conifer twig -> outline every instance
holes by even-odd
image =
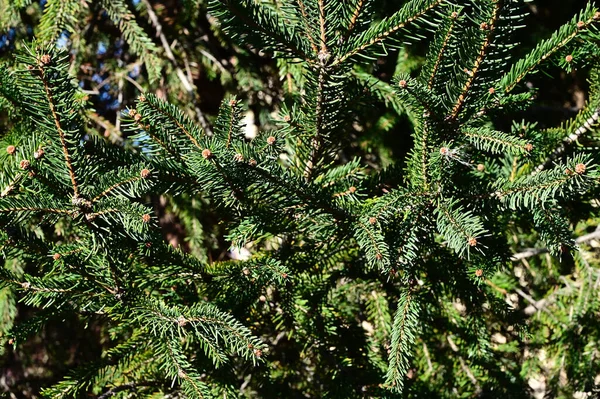
[[[364,5],[365,1],[366,0],[358,0],[356,7],[353,13],[346,33],[344,36],[344,41],[345,39],[346,41],[350,34],[354,29],[357,23],[359,17]]]
[[[56,111],[53,96],[50,89],[49,84],[45,77],[45,71],[41,66],[39,69],[41,73],[42,81],[49,106],[60,140],[66,164],[71,181],[74,194],[74,197],[79,197],[79,193],[78,186],[70,154],[67,145],[65,135],[60,122],[60,119]]]
[[[583,124],[576,129],[576,130],[563,140],[563,142],[547,157],[545,161],[536,167],[532,174],[536,174],[549,167],[552,163],[554,159],[565,152],[567,148],[581,137],[585,133],[593,129],[595,125],[599,122],[600,116],[600,108],[597,108],[593,114],[589,118],[585,120]]]
[[[305,32],[308,39],[310,43],[310,45],[316,55],[319,51],[312,36],[311,31],[312,30],[309,24],[308,17],[304,3],[302,0],[297,0],[297,3],[299,7],[302,18],[303,23],[305,27]]]
[[[464,85],[461,93],[457,99],[449,117],[454,120],[462,110],[468,93],[472,86],[478,72],[483,62],[492,43],[493,33],[500,16],[500,10],[502,6],[503,0],[497,0],[494,9],[491,21],[487,27],[487,33],[485,38],[481,45],[479,53],[472,68],[469,72],[467,81]]]
[[[332,63],[332,67],[338,65],[344,62],[351,57],[373,45],[381,42],[386,39],[391,35],[397,32],[411,23],[419,19],[425,14],[446,0],[438,0],[433,2],[420,12],[415,14],[403,21],[381,33],[365,43],[349,51],[337,59]]]
[[[167,57],[175,69],[177,77],[181,82],[191,99],[197,117],[200,124],[207,135],[212,135],[212,128],[197,102],[196,95],[196,87],[187,77],[177,62],[169,44],[162,30],[162,27],[157,16],[148,0],[142,0],[147,10],[148,14],[153,26],[155,27],[157,36],[158,36],[165,51]]]

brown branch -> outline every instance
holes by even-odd
[[[40,67],[41,76],[49,106],[60,140],[65,160],[69,173],[74,193],[74,197],[79,197],[79,192],[75,174],[70,155],[68,150],[64,132],[61,126],[60,119],[56,111],[55,104],[54,106],[53,98],[48,82],[45,78],[45,73],[44,68]]]
[[[324,1],[326,0],[318,0],[319,10],[320,32],[321,36],[320,38],[321,42],[321,46],[320,53],[324,55],[328,53],[328,51],[326,43],[326,38],[325,15],[325,10]]]
[[[346,34],[344,35],[344,39],[347,39],[357,24],[358,18],[361,12],[364,5],[365,0],[358,0],[358,2],[351,18],[349,26],[348,26]]]
[[[483,62],[492,43],[493,31],[500,15],[500,9],[502,5],[502,0],[496,0],[496,3],[493,15],[489,25],[487,26],[488,32],[481,46],[478,57],[476,59],[472,69],[469,72],[467,81],[463,87],[463,89],[454,106],[450,115],[450,119],[455,119],[461,111],[465,103],[466,97],[472,86],[478,72]]]
[[[342,63],[349,58],[371,46],[384,40],[391,35],[418,19],[429,11],[434,8],[446,0],[438,0],[433,3],[428,7],[420,13],[414,15],[407,19],[407,20],[396,25],[375,37],[369,41],[355,48],[339,58],[331,65],[334,66]]]
[[[432,70],[430,77],[428,81],[428,88],[431,90],[433,86],[434,80],[442,60],[444,53],[449,42],[452,36],[452,33],[454,29],[455,23],[455,19],[453,19],[452,23],[448,32],[444,39],[444,41],[436,58],[436,61]]]

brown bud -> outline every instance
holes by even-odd
[[[483,271],[482,269],[478,269],[475,271],[475,275],[478,277],[481,277],[483,275]]]
[[[146,101],[146,99],[145,95],[142,94],[138,96],[138,101],[142,102]]]
[[[59,260],[61,258],[61,254],[57,253],[56,253],[54,254],[53,254],[52,258],[54,258],[52,259],[56,261]]]
[[[488,91],[491,95],[495,94],[495,88],[491,87],[491,89],[490,87]]]
[[[402,88],[406,88],[407,87],[407,83],[406,80],[400,80],[399,82],[399,86]]]
[[[248,268],[244,268],[242,271],[243,274],[247,276],[250,274],[250,270]]]
[[[128,113],[130,117],[134,117],[138,114],[136,110],[134,109],[129,109]]]
[[[151,219],[151,216],[148,214],[144,214],[142,217],[143,222],[145,223],[149,223]]]
[[[38,149],[38,150],[34,152],[34,159],[39,160],[37,159],[41,159],[44,155],[45,153],[43,149],[41,148]]]
[[[476,239],[476,238],[471,237],[470,239],[469,237],[468,244],[473,247],[477,245],[478,243]]]
[[[8,341],[9,346],[10,345],[13,345],[15,341],[14,338],[10,338]]]
[[[151,242],[146,242],[145,245],[147,248],[151,248],[152,244]]]
[[[257,161],[254,159],[250,159],[248,162],[249,166],[253,167],[257,166]]]
[[[133,117],[135,121],[135,122],[139,122],[142,118],[142,115],[138,113],[136,113]]]
[[[151,171],[145,168],[140,172],[140,176],[143,178],[148,178],[148,176],[149,178]]]
[[[440,150],[440,154],[445,155],[447,155],[449,153],[449,149],[446,147],[442,147]]]
[[[600,20],[600,12],[596,12],[593,18],[595,20]]]
[[[577,28],[580,29],[584,28],[585,27],[585,23],[583,21],[579,21],[578,23],[577,21]]]
[[[370,217],[369,219],[369,223],[373,225],[374,224],[378,221],[377,220],[375,217]]]
[[[237,101],[235,99],[231,99],[229,103],[229,104],[231,107],[235,107],[237,105]]]
[[[188,321],[183,315],[181,315],[177,318],[177,322],[178,326],[182,327],[186,325]]]
[[[480,172],[484,172],[485,170],[485,165],[483,164],[478,164],[477,166],[477,170]]]
[[[580,175],[586,172],[586,165],[582,163],[580,163],[575,166],[575,172]]]
[[[240,153],[236,153],[234,156],[234,160],[237,162],[243,162],[244,160],[244,158],[242,154]]]
[[[268,137],[266,141],[268,143],[266,144],[272,145],[276,142],[276,138],[273,136],[269,136],[271,137]]]
[[[381,253],[377,253],[375,256],[375,257],[377,260],[381,260],[383,256],[382,255]]]
[[[255,349],[254,351],[254,355],[259,358],[262,356],[262,351],[259,349]]]
[[[254,345],[253,347],[253,344],[250,343],[247,345],[248,349],[253,349]]]
[[[531,143],[529,143],[525,145],[525,150],[529,152],[533,150],[533,144]]]
[[[483,30],[488,30],[489,28],[489,27],[488,23],[484,22],[483,21],[480,25],[480,29]]]
[[[28,282],[24,282],[22,283],[21,284],[22,288],[26,290],[30,288],[31,284]]]
[[[21,169],[26,170],[30,167],[30,161],[27,160],[23,160],[19,162],[21,163],[19,164]]]
[[[283,118],[284,121],[286,122],[290,122],[291,118],[290,115],[285,115]]]
[[[266,302],[267,299],[266,298],[264,295],[262,295],[259,297],[259,301],[264,302]]]
[[[49,65],[51,62],[51,57],[49,54],[45,54],[41,56],[40,61],[40,65],[42,66]]]
[[[204,159],[208,159],[212,158],[213,155],[210,149],[207,148],[202,151],[202,156]]]
[[[7,145],[6,151],[9,155],[13,155],[16,151],[16,147],[13,145],[9,145],[8,147]]]
[[[565,174],[569,176],[573,174],[573,171],[571,169],[567,168],[565,171]]]
[[[357,189],[355,188],[357,187],[351,186],[348,191],[351,193],[355,193]]]
[[[573,61],[573,57],[572,55],[568,55],[565,57],[565,61],[569,63]]]
[[[451,17],[452,19],[456,19],[458,17],[458,13],[456,12],[452,12]]]

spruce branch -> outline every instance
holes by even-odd
[[[477,149],[497,154],[506,153],[512,155],[523,155],[528,153],[532,148],[532,144],[525,140],[506,133],[493,130],[486,127],[480,127],[476,128],[466,128],[461,131]]]
[[[458,11],[452,10],[448,17],[445,18],[437,32],[435,37],[429,50],[425,65],[424,65],[420,75],[422,80],[427,82],[427,88],[432,91],[437,75],[437,74],[443,60],[447,55],[449,45],[453,37],[458,17]]]
[[[169,60],[175,69],[178,78],[191,99],[198,120],[204,131],[208,136],[212,135],[212,128],[206,117],[200,108],[197,102],[197,89],[191,80],[188,78],[179,65],[173,53],[166,37],[163,31],[162,26],[152,6],[148,0],[142,0],[142,1],[146,8],[148,15],[153,26],[156,30],[156,34],[159,38],[166,55]],[[221,65],[217,61],[216,65]]]
[[[396,13],[373,26],[361,34],[355,39],[350,41],[340,56],[333,61],[332,66],[336,66],[343,63],[355,55],[359,55],[372,46],[383,42],[396,33],[412,23],[418,21],[428,13],[446,1],[447,0],[410,0]]]
[[[296,0],[300,13],[304,27],[305,34],[309,40],[310,44],[315,56],[317,56],[319,51],[318,46],[317,48],[316,42],[312,35],[312,30],[313,28],[310,23],[307,12],[306,7],[303,0]]]
[[[287,53],[313,65],[316,61],[305,52],[306,44],[293,28],[281,23],[279,16],[261,4],[248,0],[209,0],[209,11],[213,12],[221,21],[221,27],[225,32],[250,44],[256,46],[256,43],[262,43],[264,47]]]
[[[157,48],[145,31],[137,24],[134,14],[130,12],[128,6],[121,0],[101,0],[100,2],[115,25],[121,30],[124,40],[129,44],[131,49],[144,63],[147,69],[150,82],[156,82],[160,77],[161,62],[156,54]]]
[[[49,107],[61,144],[62,149],[69,175],[71,180],[73,192],[75,198],[79,197],[79,190],[73,164],[69,150],[67,146],[66,135],[61,125],[61,121],[56,109],[55,101],[52,93],[52,89],[47,78],[47,72],[42,63],[39,67],[40,74]],[[44,55],[49,57],[49,55]]]
[[[550,57],[568,44],[574,39],[584,33],[586,29],[596,23],[599,19],[596,8],[590,3],[586,8],[577,15],[568,23],[559,28],[550,38],[539,43],[533,51],[523,58],[514,63],[510,70],[500,79],[499,86],[507,93],[513,90],[519,82],[538,67],[544,61]]]
[[[461,93],[456,100],[448,117],[451,120],[455,120],[461,112],[468,94],[473,84],[486,56],[492,45],[494,36],[494,30],[499,19],[502,7],[505,0],[494,0],[494,8],[491,19],[486,28],[486,34],[483,41],[480,46],[479,53],[476,58],[471,69],[469,70],[467,79],[463,86]]]
[[[520,252],[516,253],[511,256],[511,261],[517,261],[550,252],[550,248],[532,248],[530,249],[523,250]],[[587,234],[576,238],[574,243],[578,245],[586,243],[591,241],[600,239],[600,229],[596,229],[596,231]]]
[[[351,17],[345,34],[344,35],[344,41],[347,41],[351,33],[352,33],[356,26],[360,15],[364,8],[365,4],[367,0],[358,0],[356,3],[354,10]]]
[[[75,33],[75,27],[78,21],[78,16],[80,9],[87,6],[86,2],[79,0],[48,0],[44,8],[44,12],[40,21],[38,38],[45,42],[54,42],[65,29],[70,33]]]
[[[414,294],[409,288],[405,288],[401,292],[399,297],[397,310],[394,318],[394,322],[391,333],[392,337],[389,358],[389,364],[386,376],[386,385],[396,392],[401,393],[404,388],[404,379],[410,366],[411,350],[416,339],[416,335],[418,326],[418,317],[420,308],[419,303],[414,299]]]
[[[534,175],[530,175],[522,177],[513,181],[499,180],[498,184],[501,188],[494,193],[496,197],[513,209],[524,207],[530,207],[539,206],[549,200],[559,197],[563,197],[575,192],[582,190],[590,184],[586,176],[590,171],[587,166],[590,162],[589,158],[580,155],[566,161],[566,164],[558,165],[554,168],[550,170],[546,170]]]
[[[487,231],[483,226],[481,220],[470,211],[465,211],[463,206],[459,205],[457,200],[451,198],[444,200],[440,200],[435,210],[437,217],[437,227],[439,232],[447,241],[449,247],[456,251],[459,256],[464,256],[464,252],[469,253],[470,248],[476,248],[479,244],[478,239]]]
[[[532,173],[535,174],[551,166],[554,161],[558,157],[566,152],[566,150],[584,134],[595,129],[599,123],[600,117],[600,108],[597,108],[579,127],[563,140],[563,142],[548,156],[544,162],[538,165]]]

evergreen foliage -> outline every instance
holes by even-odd
[[[35,37],[17,44],[0,66],[0,247],[4,265],[0,270],[0,337],[15,354],[55,323],[70,321],[96,335],[97,355],[68,369],[40,391],[41,397],[274,397],[531,397],[533,385],[544,377],[546,396],[566,397],[599,391],[600,257],[590,242],[598,243],[599,158],[597,149],[600,103],[600,12],[592,2],[548,38],[520,56],[516,37],[527,16],[527,0],[408,0],[387,16],[378,14],[378,0],[183,1],[183,29],[201,27],[205,20],[218,21],[208,32],[220,43],[235,43],[237,66],[200,47],[180,48],[168,43],[152,2],[46,0],[45,5],[0,1],[0,29],[13,27],[23,33],[31,23]],[[549,130],[516,118],[539,101],[526,80],[538,71],[589,70],[589,101],[571,120]],[[91,91],[75,79],[90,53],[85,17],[112,24],[127,50],[128,63],[105,60],[106,77],[97,79],[118,89],[115,124],[95,111]],[[198,51],[207,69],[235,94],[224,96],[215,115],[204,115],[188,54]],[[387,157],[369,133],[383,134],[402,119],[411,127],[404,154]],[[417,43],[429,46],[423,61],[412,68],[398,56],[393,79],[383,79],[374,65],[406,52]],[[256,137],[249,137],[246,103],[256,91],[267,105]],[[250,65],[260,57],[276,59],[269,66],[282,85],[262,82]],[[166,213],[179,220],[186,242],[168,237]],[[124,82],[131,82],[136,99],[123,108]],[[144,65],[143,77],[136,81],[131,72]]]

